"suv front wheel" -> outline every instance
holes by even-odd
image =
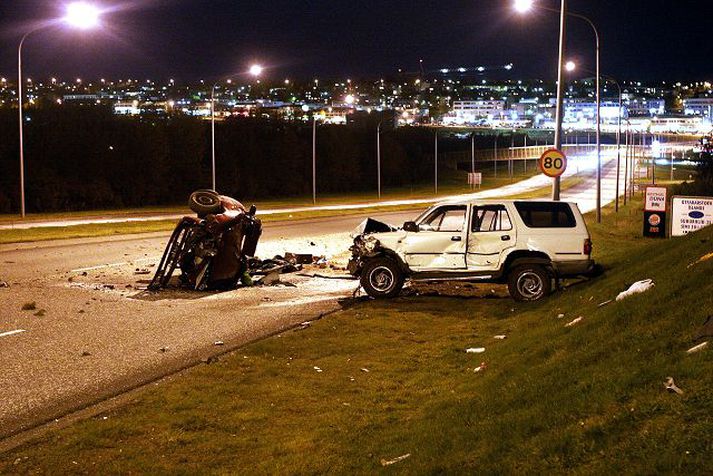
[[[374,298],[392,298],[397,296],[400,292],[403,286],[405,278],[398,264],[392,259],[385,257],[380,257],[368,261],[364,266],[361,273],[360,280],[362,286],[368,295]]]
[[[514,268],[510,273],[508,277],[508,290],[513,299],[517,301],[536,301],[543,298],[551,292],[551,277],[544,267],[537,265],[522,265]]]

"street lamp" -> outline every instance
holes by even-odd
[[[215,133],[215,90],[220,80],[217,80],[213,85],[211,89],[211,159],[212,189],[216,191],[216,156]],[[253,64],[248,71],[249,74],[255,77],[259,77],[263,71],[263,67],[258,64]],[[226,82],[231,85],[232,80],[228,79]]]
[[[562,108],[562,98],[564,86],[562,70],[565,45],[566,16],[568,15],[582,20],[588,23],[594,32],[596,45],[596,108],[597,128],[596,132],[597,144],[597,222],[601,222],[601,132],[600,124],[601,122],[600,109],[600,38],[598,30],[592,21],[588,18],[580,14],[567,11],[567,5],[566,0],[561,0],[561,7],[559,11],[548,7],[540,6],[536,7],[545,10],[558,12],[560,15],[560,37],[558,79],[557,111],[555,135],[555,148],[559,148],[561,144],[560,138],[561,134]],[[522,13],[529,11],[535,6],[533,0],[516,0],[515,5],[516,10]],[[559,200],[559,176],[555,181],[553,188],[553,200]]]
[[[24,124],[23,95],[22,86],[23,82],[22,65],[22,51],[25,40],[32,34],[43,29],[53,26],[58,22],[47,22],[25,33],[21,39],[18,48],[18,98],[19,132],[20,191],[21,218],[25,218],[26,214],[24,159]],[[75,2],[67,5],[64,17],[58,21],[73,28],[84,30],[96,28],[100,25],[101,10],[95,5],[83,2]]]
[[[567,9],[567,0],[561,0],[560,17],[559,44],[557,86],[554,144],[554,148],[561,150],[562,142],[562,125],[564,113],[563,107],[564,87],[564,65]],[[523,13],[530,11],[534,6],[534,0],[515,0],[514,7],[518,12]],[[553,178],[552,199],[555,201],[560,201],[560,177]],[[551,9],[541,6],[538,8]]]

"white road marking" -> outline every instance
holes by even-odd
[[[7,331],[9,332],[0,333],[0,337],[10,336],[13,335],[26,332],[26,330],[22,329],[17,329],[19,330]]]
[[[153,261],[157,261],[161,258],[153,257],[151,258],[143,258],[130,261],[101,265],[89,267],[74,269],[69,272],[73,272],[71,273],[80,272],[91,271],[105,268],[114,267],[118,267],[127,265],[131,265],[135,263]]]

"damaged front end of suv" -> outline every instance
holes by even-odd
[[[403,230],[370,218],[363,222],[351,235],[354,239],[353,244],[350,248],[352,255],[347,267],[350,274],[360,278],[361,285],[370,296],[381,297],[394,297],[400,292],[408,272],[408,267],[398,255],[395,250],[404,235]]]

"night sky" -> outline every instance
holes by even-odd
[[[267,75],[275,79],[289,78],[336,77],[368,78],[391,77],[399,68],[416,72],[421,57],[427,70],[447,67],[514,64],[511,78],[555,78],[558,25],[556,13],[541,11],[522,16],[512,11],[510,0],[311,0],[275,0],[253,1],[229,0],[95,0],[114,11],[105,14],[103,30],[79,33],[56,27],[32,35],[25,44],[25,70],[28,77],[142,78],[190,80],[217,78],[245,70],[254,60],[268,67]],[[588,16],[600,27],[602,39],[602,72],[623,79],[654,80],[709,80],[713,78],[713,44],[706,2],[651,0],[569,0],[570,9]],[[0,5],[0,75],[15,76],[17,42],[34,21],[60,16],[64,0],[1,0]],[[588,24],[572,18],[569,22],[570,57],[592,70],[594,39]],[[558,0],[539,0],[543,4],[557,8]]]

